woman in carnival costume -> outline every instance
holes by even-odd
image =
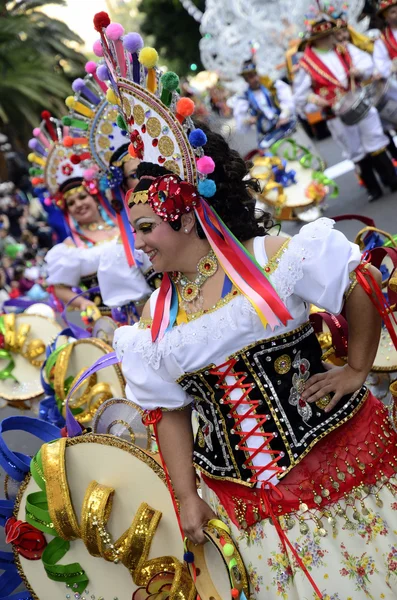
[[[164,273],[161,288],[152,295],[139,324],[116,331],[115,348],[128,384],[128,392],[148,413],[147,423],[154,423],[163,457],[180,504],[180,523],[189,540],[198,545],[204,541],[203,528],[215,515],[227,521],[249,573],[253,598],[328,598],[393,597],[395,542],[393,527],[397,462],[395,433],[384,406],[362,386],[376,356],[381,320],[358,280],[366,285],[370,295],[381,281],[379,271],[361,262],[361,253],[326,218],[306,226],[291,240],[266,236],[266,217],[257,220],[243,161],[220,136],[194,127],[191,117],[195,107],[176,93],[177,79],[174,74],[159,75],[156,50],[145,47],[137,54],[129,36],[117,35],[105,12],[94,18],[103,43],[105,61],[112,76],[134,147],[142,160],[173,172],[153,179],[153,166],[140,165],[141,183],[127,195],[131,221],[136,232],[136,247],[145,251],[156,269]],[[321,361],[321,350],[308,320],[310,303],[339,314],[345,299],[350,333],[348,365],[326,371]],[[200,421],[194,441],[191,420],[193,402]],[[200,472],[202,499],[197,493],[195,472]]]
[[[37,170],[33,183],[40,186],[45,185],[49,196],[46,201],[54,201],[64,216],[70,235],[63,243],[55,246],[47,253],[48,283],[53,286],[57,298],[83,311],[85,320],[91,321],[99,317],[98,307],[101,314],[110,314],[112,309],[117,309],[117,317],[124,321],[130,312],[136,318],[151,290],[140,268],[150,272],[152,266],[142,253],[135,255],[132,235],[123,205],[123,194],[118,191],[120,180],[111,202],[106,198],[106,189],[111,187],[105,176],[110,165],[104,161],[114,153],[109,147],[109,141],[119,147],[125,144],[125,137],[115,122],[117,115],[103,95],[96,95],[97,89],[88,81],[76,80],[81,83],[77,99],[72,98],[74,112],[78,109],[92,115],[84,121],[77,119],[74,113],[69,117],[64,118],[64,126],[46,115],[40,127],[34,131],[35,137],[30,143],[34,153],[29,155]],[[98,101],[92,110],[81,95],[85,91]],[[75,296],[82,288],[95,290],[89,295]],[[128,250],[125,255],[120,239]],[[81,130],[78,138],[76,131],[79,125]],[[123,307],[123,315],[119,314],[119,307]],[[102,131],[108,131],[106,138]],[[99,283],[100,293],[96,289]]]

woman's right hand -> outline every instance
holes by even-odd
[[[86,310],[89,307],[96,307],[95,303],[83,297],[79,297],[81,298],[77,299],[78,303],[78,306],[76,303],[77,308],[82,312]]]
[[[195,544],[203,544],[205,540],[203,529],[207,524],[209,520],[218,518],[207,503],[196,494],[191,496],[180,502],[180,513],[181,525],[185,535],[189,540]]]

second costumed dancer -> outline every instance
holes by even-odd
[[[306,226],[291,240],[266,236],[265,218],[257,222],[254,203],[247,187],[245,164],[219,135],[195,128],[190,118],[194,108],[155,78],[157,53],[147,49],[139,60],[149,71],[137,73],[116,48],[122,40],[107,37],[108,15],[98,15],[96,21],[102,39],[106,63],[111,71],[132,139],[145,163],[140,166],[141,183],[127,196],[138,249],[144,250],[164,276],[161,288],[152,295],[139,324],[117,330],[114,343],[131,395],[148,414],[156,429],[160,447],[179,501],[181,526],[191,543],[202,544],[207,521],[219,517],[230,526],[249,574],[253,599],[343,598],[392,597],[396,548],[393,528],[396,506],[397,437],[384,406],[363,387],[378,346],[381,320],[366,293],[353,280],[368,277],[370,289],[382,282],[378,270],[362,265],[359,249],[333,228],[333,222],[326,218]],[[341,311],[345,294],[349,336],[348,365],[324,370],[320,347],[308,319],[311,302],[335,314]],[[193,405],[201,422],[194,440],[191,423]],[[153,165],[174,170],[153,180]],[[201,477],[202,498],[197,494],[196,473]]]

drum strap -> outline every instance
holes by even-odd
[[[385,45],[389,54],[390,59],[392,60],[396,58],[397,58],[397,43],[391,30],[390,27],[386,27],[385,31],[384,32],[381,37],[381,38]]]
[[[311,47],[307,47],[305,50],[304,55],[300,62],[301,66],[306,70],[312,79],[314,91],[319,94],[321,89],[325,89],[327,92],[327,96],[334,100],[336,89],[341,89],[346,91],[346,89],[330,70],[323,62],[319,56],[313,51]],[[350,81],[349,77],[349,73],[352,63],[350,55],[346,50],[342,51],[341,47],[337,47],[335,51],[337,54],[346,72],[347,80]]]

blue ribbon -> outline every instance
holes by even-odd
[[[10,450],[4,440],[3,433],[10,431],[23,431],[32,434],[44,442],[49,442],[61,437],[61,432],[59,428],[51,424],[35,418],[17,415],[9,417],[0,422],[0,464],[6,473],[15,480],[19,482],[23,481],[30,468],[31,457],[21,453]]]

